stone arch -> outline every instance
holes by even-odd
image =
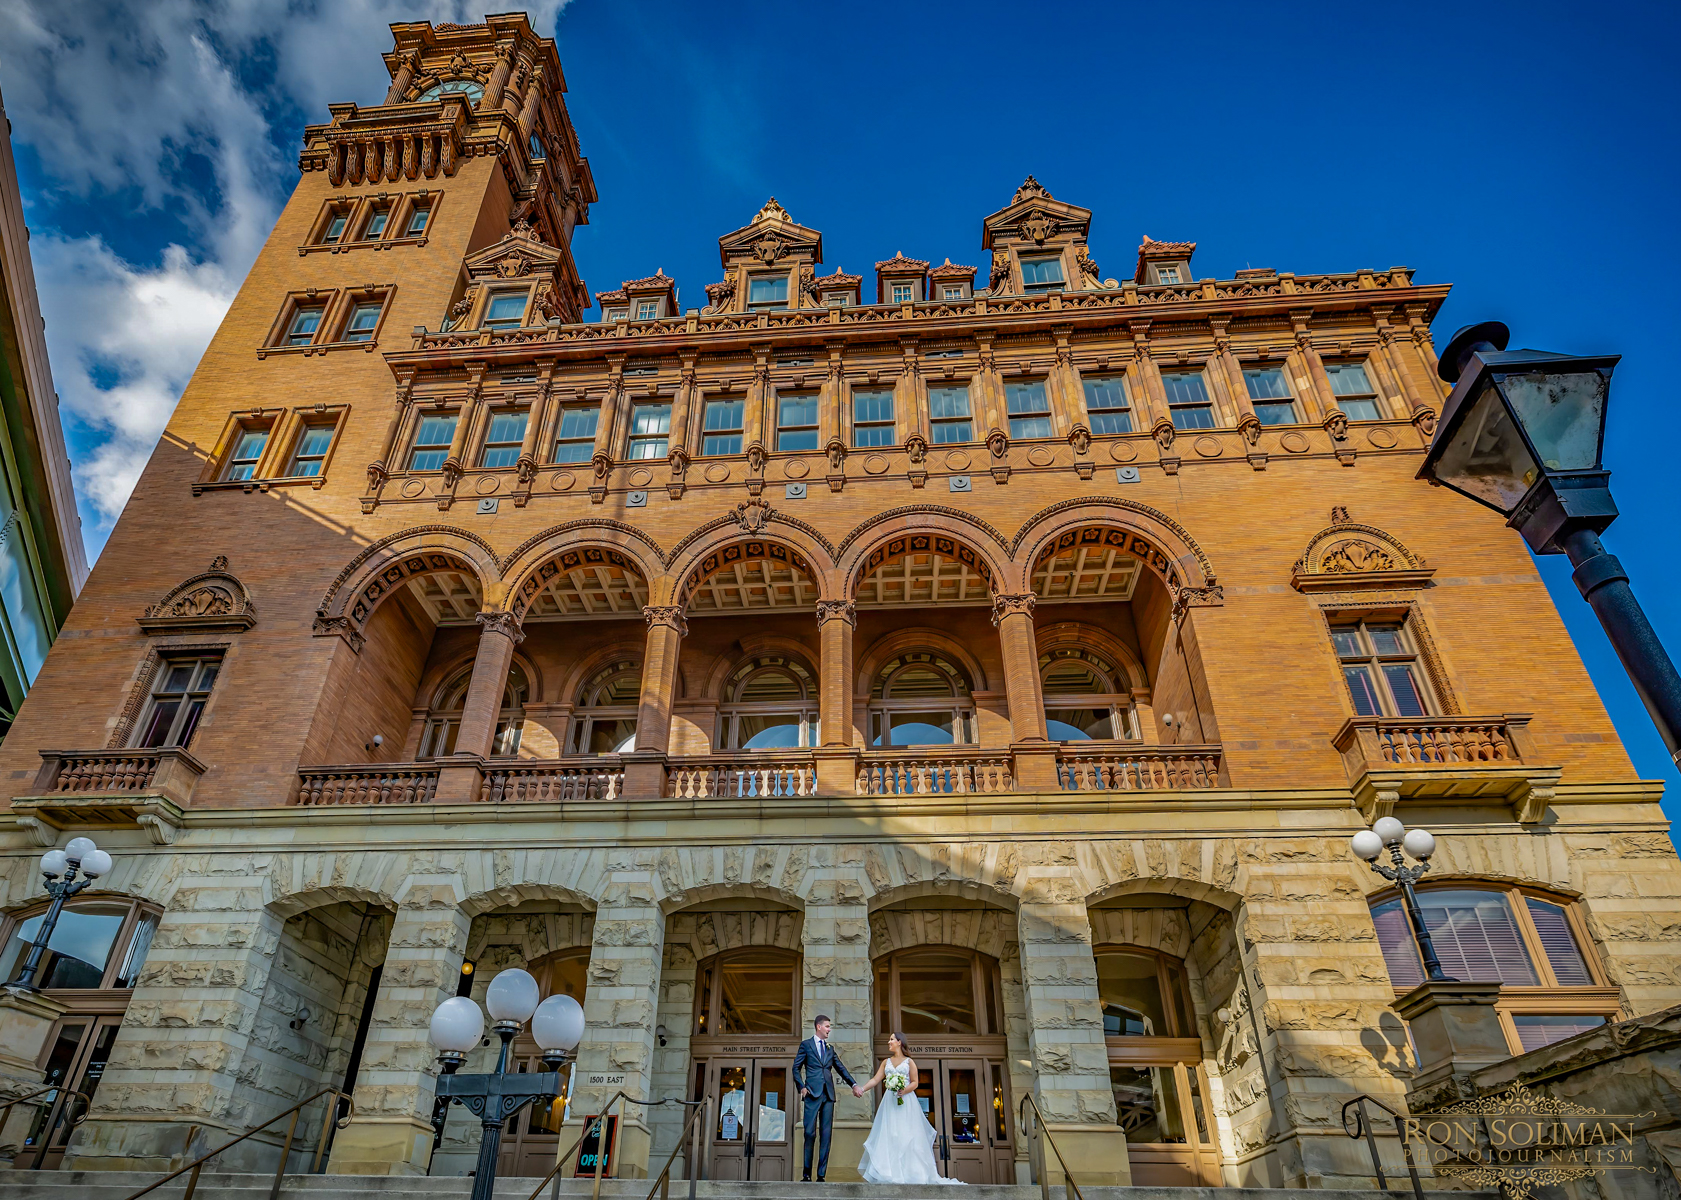
[[[1124,679],[1131,691],[1150,687],[1146,669],[1135,651],[1122,640],[1106,630],[1082,621],[1064,621],[1051,623],[1036,629],[1036,645],[1040,656],[1050,650],[1069,645],[1082,645],[1112,663],[1124,673]]]
[[[843,539],[837,574],[846,599],[854,600],[862,583],[872,572],[912,554],[934,554],[954,560],[980,574],[994,594],[1009,593],[1013,577],[1008,546],[997,530],[973,514],[940,506],[911,506],[891,510],[861,524]]]
[[[646,648],[645,639],[639,638],[618,638],[573,663],[559,679],[558,690],[548,699],[550,703],[576,703],[580,690],[605,667],[620,660],[634,660],[639,663],[644,659]]]
[[[678,891],[670,891],[659,900],[660,909],[668,916],[720,901],[758,901],[803,914],[805,903],[803,896],[795,888],[768,883],[731,881],[694,883]],[[700,848],[703,857],[714,857],[707,853],[713,848]],[[755,855],[755,867],[765,860],[761,856]],[[662,868],[662,878],[671,877]]]
[[[737,640],[743,651],[740,655],[719,655],[694,694],[700,698],[721,700],[725,683],[742,662],[769,655],[778,655],[798,660],[808,672],[815,685],[820,680],[819,657],[807,644],[796,638],[777,634],[748,634]]]
[[[524,881],[507,883],[488,889],[469,894],[459,905],[461,912],[470,918],[532,902],[546,901],[575,906],[588,913],[593,913],[598,905],[594,896],[575,887],[531,879]]]
[[[946,633],[932,629],[913,627],[893,631],[876,640],[858,658],[854,681],[854,696],[869,696],[877,673],[885,663],[902,653],[915,650],[929,650],[947,656],[969,674],[972,691],[997,690],[1001,683],[990,678],[980,660],[963,644]]]
[[[900,950],[924,946],[938,946],[974,950],[998,960],[1001,966],[1017,955],[1018,932],[1015,915],[994,907],[969,909],[896,909],[872,912],[869,919],[871,959],[875,959]]]
[[[477,584],[481,597],[497,595],[501,570],[490,544],[468,531],[449,526],[424,526],[397,533],[374,543],[351,560],[324,593],[316,614],[313,632],[318,636],[339,636],[359,652],[365,640],[365,626],[377,607],[408,580],[447,571],[467,575]]]
[[[507,607],[521,615],[553,615],[542,611],[544,598],[559,602],[561,596],[552,589],[570,581],[581,598],[586,595],[576,584],[580,572],[619,571],[628,577],[622,593],[629,597],[623,616],[633,620],[651,600],[654,583],[664,575],[665,557],[656,542],[636,528],[611,520],[580,520],[557,525],[534,536],[501,560],[501,571],[508,585]],[[607,599],[611,605],[614,589],[606,588]]]
[[[697,530],[672,552],[670,570],[662,585],[670,587],[666,598],[654,601],[658,604],[673,604],[688,611],[701,587],[721,572],[754,563],[765,564],[763,573],[767,579],[773,571],[786,569],[792,581],[790,602],[779,607],[801,606],[832,598],[832,551],[825,539],[805,523],[786,518],[760,524],[756,529],[733,518],[721,518]]]
[[[1192,946],[1191,926],[1185,910],[1174,908],[1099,908],[1087,910],[1093,946],[1135,946],[1157,950],[1182,960],[1189,956]]]
[[[387,910],[394,914],[399,906],[395,898],[396,886],[402,881],[401,864],[395,861],[353,864],[346,862],[340,865],[352,867],[353,877],[363,881],[361,885],[342,882],[351,872],[342,875],[334,874],[324,881],[277,894],[263,906],[282,922],[309,910],[339,903],[362,904]]]
[[[752,948],[775,948],[802,955],[803,912],[782,908],[759,911],[722,911],[690,906],[668,915],[666,926],[666,943],[668,951],[679,948],[687,951],[697,963],[724,952]]]
[[[1088,841],[1076,845],[1076,860],[1088,907],[1118,896],[1147,892],[1158,892],[1194,900],[1203,900],[1231,912],[1244,902],[1237,841],[1231,838],[1204,838],[1199,840],[1153,839]]]
[[[424,673],[416,690],[416,700],[424,700],[427,708],[435,707],[441,699],[441,690],[465,671],[470,672],[476,657],[476,646],[463,649],[442,664],[434,664]],[[512,657],[525,674],[530,688],[528,703],[540,703],[543,696],[543,676],[535,661],[516,646]]]
[[[1021,865],[1019,847],[1010,842],[923,843],[872,844],[865,847],[863,864],[868,885],[866,899],[872,911],[913,897],[955,896],[976,900],[1013,912],[1019,906],[1018,879]]]
[[[668,914],[699,903],[722,899],[758,899],[804,912],[807,874],[810,869],[811,847],[801,844],[778,845],[734,845],[671,847],[659,852],[656,875],[659,908]]]
[[[1190,902],[1205,903],[1229,913],[1235,912],[1245,899],[1241,894],[1194,878],[1139,876],[1106,884],[1087,894],[1086,903],[1089,909],[1122,897],[1140,895],[1158,895],[1175,897]]]
[[[1137,502],[1111,497],[1073,499],[1047,507],[1025,521],[1010,544],[1011,557],[1021,576],[1012,583],[1020,592],[1030,590],[1035,566],[1060,546],[1113,546],[1138,559],[1165,582],[1175,597],[1184,589],[1206,589],[1218,587],[1213,564],[1188,531],[1165,513]]]

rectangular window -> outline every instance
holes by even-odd
[[[1332,636],[1357,715],[1411,717],[1427,715],[1425,692],[1419,669],[1418,656],[1404,625],[1395,623],[1382,624],[1360,622],[1332,627]]]
[[[376,240],[383,237],[389,220],[390,212],[389,207],[381,207],[373,210],[362,233],[363,240]]]
[[[348,212],[335,211],[331,216],[321,239],[322,244],[336,244],[343,240],[348,221]]]
[[[368,342],[372,340],[383,305],[383,301],[358,302],[353,308],[344,330],[342,340],[348,342]]]
[[[312,424],[304,427],[299,437],[288,474],[292,477],[318,477],[321,473],[325,457],[332,440],[336,426],[331,424]]]
[[[1178,430],[1211,429],[1215,427],[1211,403],[1200,371],[1163,373],[1162,379],[1168,403],[1172,424]]]
[[[553,461],[557,463],[582,463],[591,461],[593,454],[600,409],[596,406],[570,406],[562,409]]]
[[[513,467],[517,464],[527,427],[529,414],[528,410],[522,409],[492,414],[481,458],[481,466],[487,469]]]
[[[146,748],[186,746],[196,729],[220,668],[222,655],[218,654],[161,659],[157,665],[147,709],[137,727],[140,732],[133,745]]]
[[[963,289],[959,286],[947,286],[942,288],[942,299],[947,301],[960,300],[964,298]]]
[[[776,449],[785,452],[818,450],[818,393],[789,393],[778,397],[778,417]]]
[[[785,274],[756,276],[749,279],[748,304],[750,308],[782,309],[787,307],[788,291],[788,278]]]
[[[646,403],[633,406],[630,437],[627,458],[635,460],[664,459],[667,454],[671,405],[667,403]]]
[[[1159,285],[1176,285],[1182,282],[1177,264],[1157,267],[1157,277]]]
[[[1326,364],[1325,368],[1340,409],[1351,420],[1376,420],[1381,418],[1376,396],[1362,364]]]
[[[483,326],[488,328],[499,329],[519,328],[523,323],[529,293],[525,290],[514,292],[493,293],[485,310]]]
[[[1006,402],[1011,439],[1052,437],[1053,431],[1044,380],[1028,380],[1006,384]]]
[[[1064,280],[1060,255],[1036,258],[1022,258],[1021,263],[1024,289],[1028,293],[1042,293],[1063,290]]]
[[[323,304],[297,307],[288,325],[283,344],[290,346],[306,346],[313,342],[325,310]]]
[[[433,471],[441,469],[449,453],[453,440],[459,415],[453,412],[422,417],[416,434],[409,467],[410,471]]]
[[[850,293],[841,291],[824,292],[823,300],[826,307],[847,307],[850,299]]]
[[[932,442],[937,445],[973,441],[968,386],[929,388],[929,406]]]
[[[910,284],[892,284],[892,303],[899,304],[914,302],[914,287]]]
[[[604,314],[604,321],[611,322],[628,319],[628,309],[623,308],[607,309]]]
[[[744,397],[727,397],[707,401],[704,408],[702,454],[709,456],[741,454],[743,445]]]
[[[269,428],[255,429],[241,429],[238,434],[224,474],[224,479],[230,481],[240,481],[252,479],[269,437]]]
[[[1129,400],[1122,376],[1088,377],[1083,382],[1088,418],[1092,434],[1098,436],[1130,433],[1133,429]]]
[[[1283,370],[1279,368],[1245,368],[1243,374],[1247,390],[1257,417],[1264,426],[1296,423],[1294,402],[1285,379]]]
[[[430,211],[429,206],[416,206],[410,215],[405,231],[405,237],[418,237],[425,233],[428,226]]]
[[[854,446],[860,448],[893,446],[895,438],[894,396],[890,389],[854,391],[853,434]]]
[[[637,303],[637,320],[648,320],[655,319],[658,315],[659,302],[655,300],[644,300]]]

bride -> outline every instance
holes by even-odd
[[[865,1142],[859,1168],[864,1180],[871,1183],[960,1185],[962,1181],[943,1177],[938,1173],[932,1148],[935,1132],[924,1113],[915,1092],[918,1076],[917,1064],[907,1056],[902,1035],[896,1033],[889,1036],[890,1057],[883,1060],[875,1075],[854,1090],[859,1095],[896,1078],[901,1089],[897,1095],[889,1087],[878,1104],[872,1130]]]

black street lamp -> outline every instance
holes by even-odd
[[[50,942],[65,902],[87,888],[98,878],[110,872],[113,863],[109,853],[98,849],[90,838],[78,837],[71,840],[62,850],[54,849],[41,856],[40,868],[45,879],[44,888],[52,898],[18,979],[12,986],[29,991],[41,991],[35,980],[40,961]],[[76,878],[79,870],[83,878]]]
[[[1375,872],[1399,886],[1425,971],[1428,982],[1458,982],[1444,974],[1412,886],[1430,869],[1429,860],[1437,847],[1433,835],[1422,829],[1408,830],[1399,819],[1390,816],[1377,819],[1371,828],[1357,832],[1351,839],[1351,849],[1356,856],[1368,862]],[[1386,847],[1390,852],[1393,865],[1387,866],[1376,861]],[[1417,866],[1407,866],[1402,855],[1403,848],[1417,862]]]
[[[506,1121],[530,1103],[559,1096],[564,1082],[559,1072],[580,1042],[584,1029],[584,1014],[576,999],[558,994],[538,1003],[539,989],[534,977],[519,967],[500,972],[487,988],[486,1005],[502,1044],[494,1072],[469,1075],[456,1074],[470,1050],[477,1046],[483,1034],[484,1016],[472,999],[457,996],[442,1002],[432,1016],[430,1031],[444,1072],[435,1093],[442,1105],[455,1100],[481,1119],[482,1136],[470,1200],[492,1200],[502,1133]],[[507,1074],[511,1043],[528,1018],[549,1072]]]
[[[1503,514],[1536,554],[1568,554],[1577,586],[1595,612],[1677,765],[1681,767],[1681,677],[1638,603],[1619,560],[1605,551],[1598,537],[1618,516],[1601,459],[1611,376],[1620,356],[1575,356],[1532,350],[1505,351],[1510,331],[1497,321],[1458,330],[1441,356],[1438,374],[1453,387],[1418,477],[1448,487]]]

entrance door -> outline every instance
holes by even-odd
[[[1206,1089],[1200,1062],[1153,1063],[1120,1063],[1111,1058],[1110,1071],[1118,1121],[1126,1135],[1133,1185],[1138,1186],[1183,1187],[1217,1184],[1219,1180],[1218,1152],[1205,1103]]]
[[[71,1093],[81,1091],[91,1102],[101,1080],[123,1017],[119,1015],[64,1017],[50,1039],[42,1066],[46,1085],[65,1084],[67,1089],[58,1092],[51,1107],[39,1111],[14,1165],[54,1169],[60,1166],[73,1129],[72,1121],[82,1113],[82,1101]]]
[[[789,1102],[789,1065],[783,1060],[747,1059],[714,1059],[708,1064],[714,1107],[709,1178],[720,1181],[787,1181],[790,1177],[793,1120],[798,1107]]]
[[[498,1164],[498,1175],[542,1177],[555,1165],[570,1086],[570,1066],[563,1068],[563,1093],[549,1102],[538,1101],[510,1118],[505,1128]],[[521,1074],[546,1072],[550,1069],[541,1060],[534,1045],[516,1043],[514,1050],[517,1057],[509,1069]]]
[[[1013,1143],[1008,1136],[1008,1098],[1004,1093],[1003,1064],[980,1059],[917,1059],[919,1074],[916,1097],[935,1132],[933,1151],[940,1175],[972,1184],[1013,1183]]]

